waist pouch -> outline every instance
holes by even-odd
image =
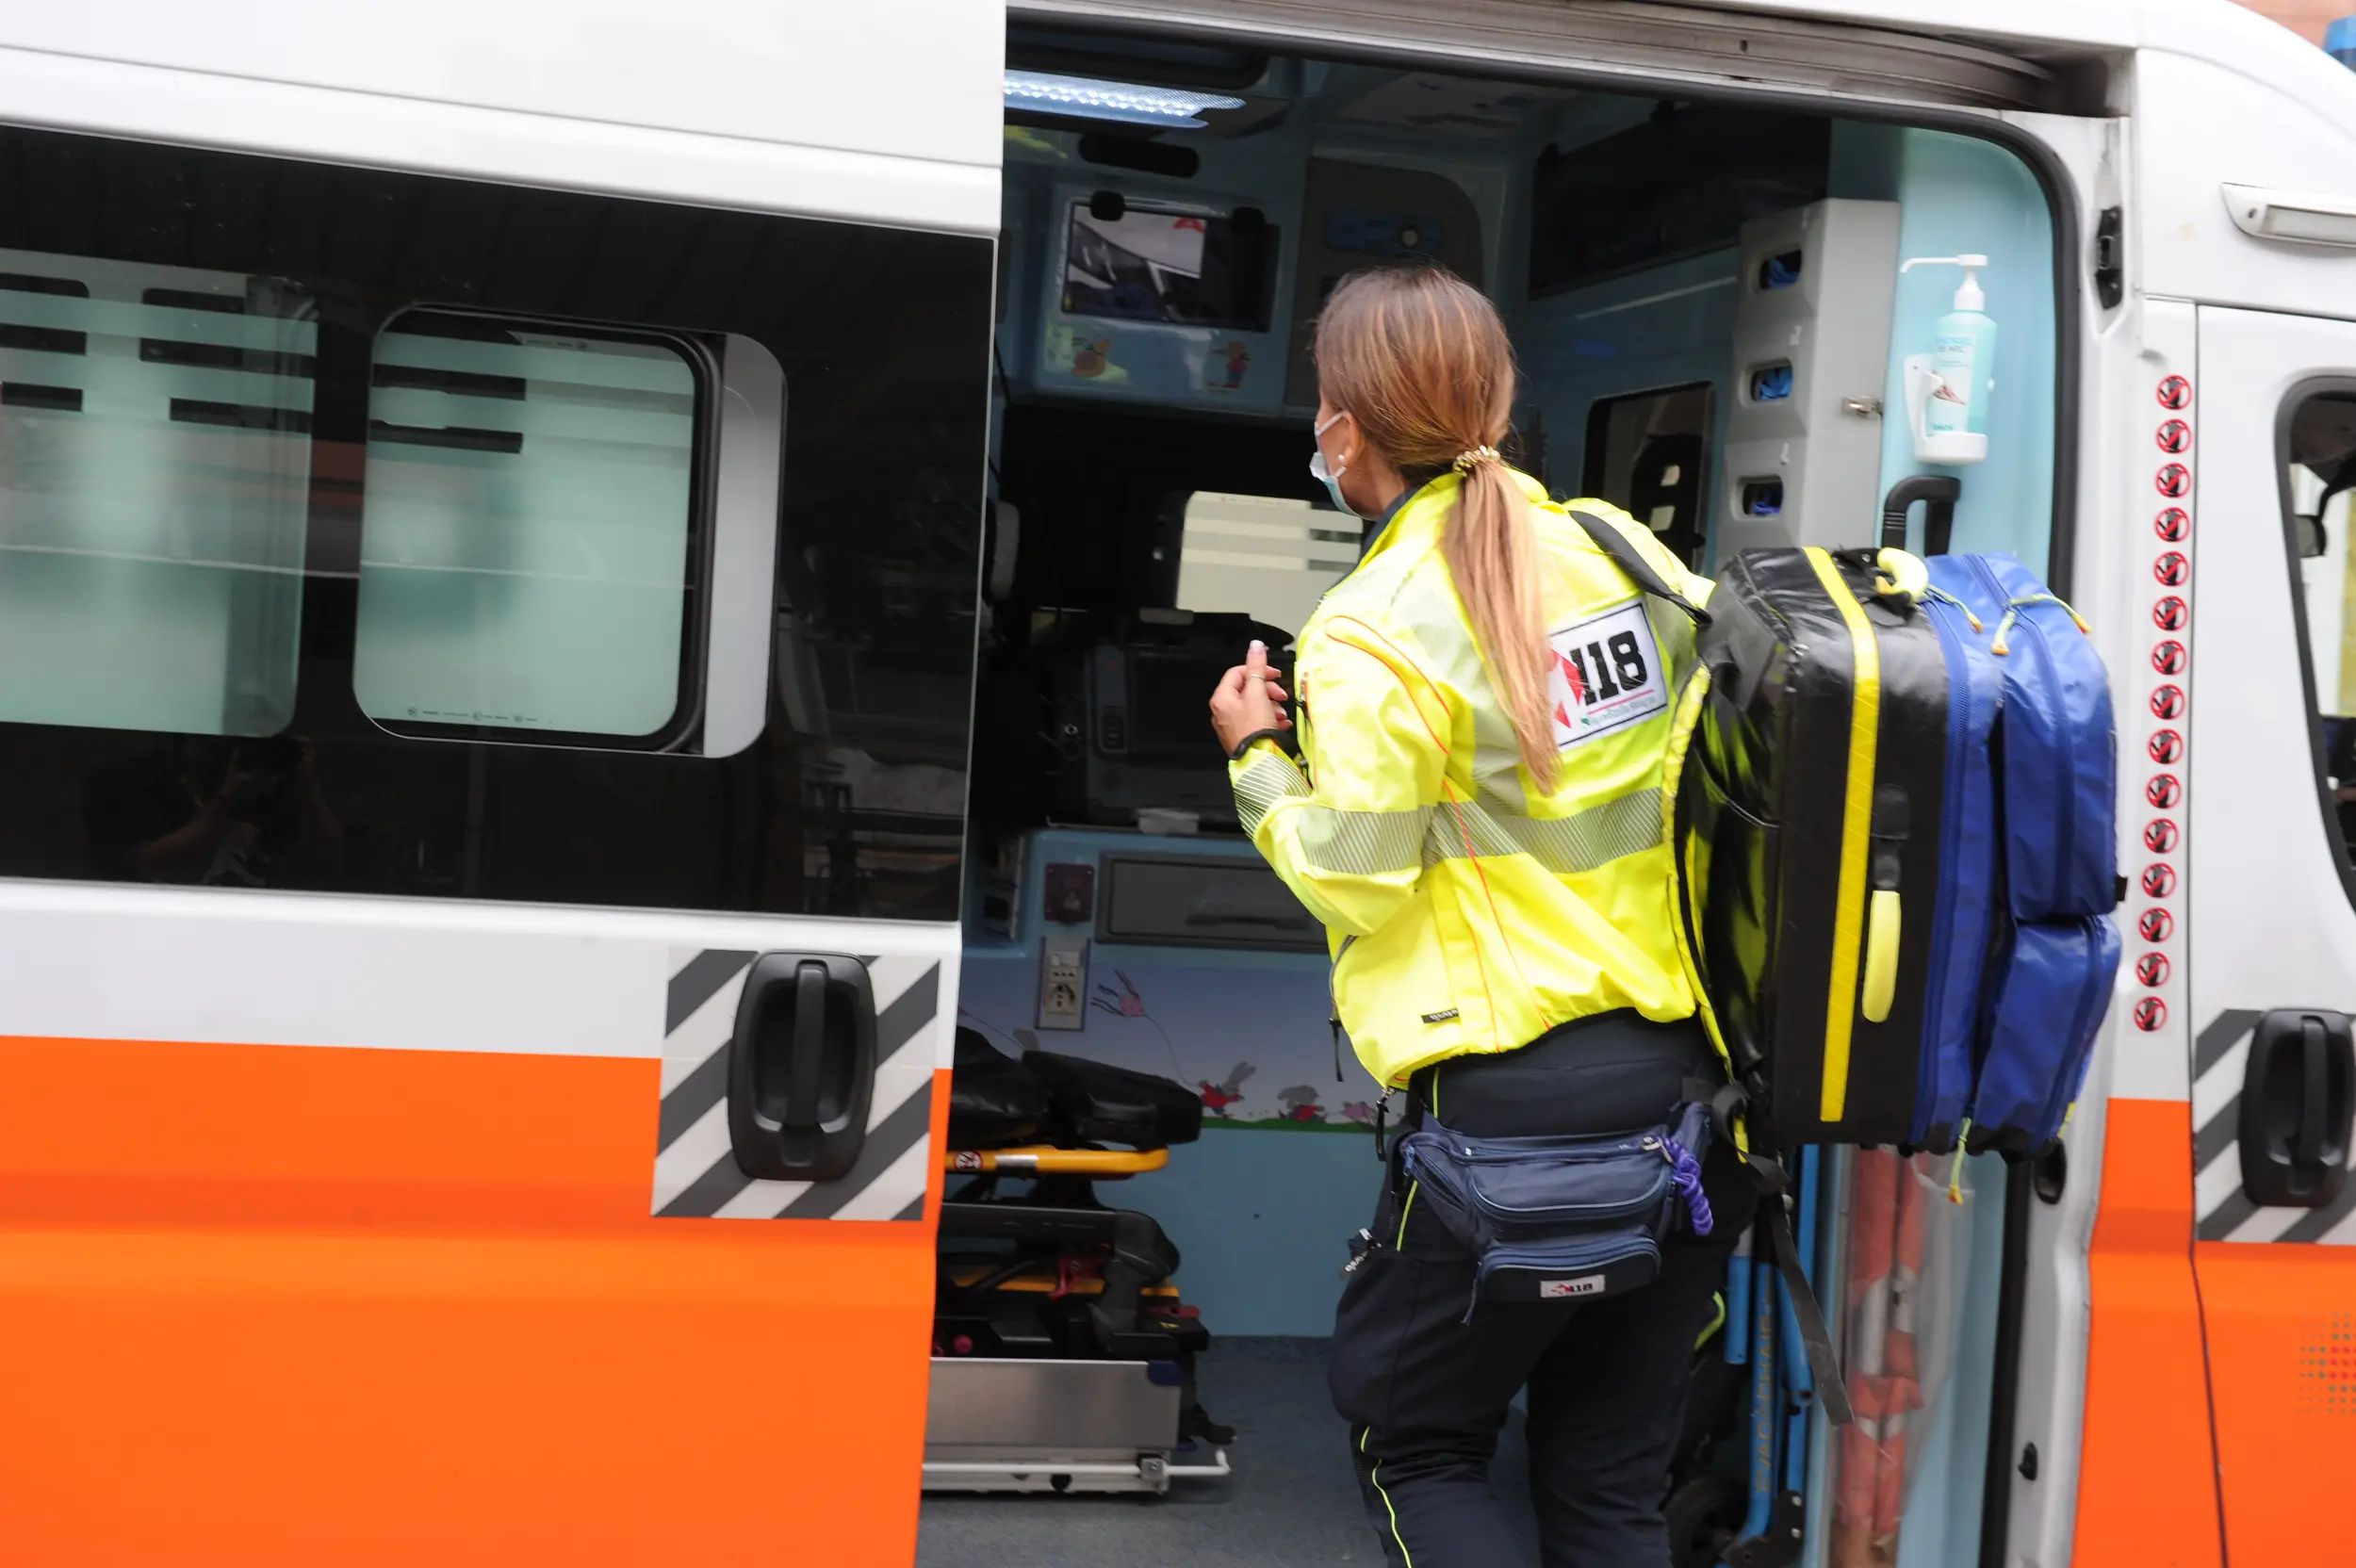
[[[1580,1136],[1481,1138],[1460,1134],[1429,1118],[1400,1141],[1403,1164],[1415,1184],[1410,1201],[1424,1201],[1451,1235],[1479,1260],[1466,1323],[1482,1300],[1529,1302],[1603,1298],[1642,1287],[1659,1275],[1661,1244],[1682,1210],[1696,1235],[1709,1235],[1713,1221],[1700,1182],[1700,1160],[1710,1133],[1706,1107],[1685,1104],[1662,1124],[1640,1132]]]

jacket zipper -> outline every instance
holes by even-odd
[[[1342,1049],[1344,1032],[1339,1015],[1337,983],[1338,971],[1341,960],[1358,939],[1356,933],[1345,936],[1329,968],[1329,995],[1330,1012],[1329,1024],[1333,1053],[1336,1083],[1346,1083]],[[1379,1152],[1382,1144],[1382,1136],[1378,1131],[1377,1139]]]

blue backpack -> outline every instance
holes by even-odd
[[[2115,736],[2106,671],[2077,616],[2028,568],[2009,554],[1933,557],[1928,562],[1934,619],[2001,671],[2002,698],[1991,752],[2001,900],[1957,882],[1946,905],[1977,904],[1991,909],[1984,982],[1977,989],[1977,1038],[1964,1148],[2030,1153],[2057,1136],[2081,1086],[2119,963],[2120,941],[2110,914],[2119,901],[2115,819]]]

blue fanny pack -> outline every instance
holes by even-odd
[[[1664,1123],[1640,1132],[1581,1136],[1481,1138],[1460,1134],[1430,1119],[1400,1141],[1404,1168],[1415,1183],[1408,1202],[1426,1201],[1450,1234],[1479,1259],[1467,1323],[1481,1300],[1530,1302],[1603,1298],[1644,1286],[1659,1274],[1661,1244],[1682,1212],[1695,1235],[1709,1235],[1713,1220],[1700,1183],[1700,1159],[1710,1135],[1706,1106],[1685,1105]]]

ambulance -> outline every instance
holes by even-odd
[[[2344,1180],[2356,1085],[2356,76],[2227,0],[572,0],[327,1],[243,16],[146,0],[89,0],[0,16],[0,1557],[11,1563],[912,1563],[918,1556],[957,1031],[1020,1043],[1141,1040],[1211,1108],[1212,1130],[1153,1180],[1198,1217],[1186,1266],[1229,1269],[1239,1332],[1316,1334],[1377,1171],[1356,1125],[1374,1086],[1325,1064],[1322,938],[1268,902],[1203,773],[1203,690],[1245,623],[1291,631],[1360,539],[1307,478],[1316,307],[1353,266],[1419,259],[1455,268],[1497,299],[1523,360],[1518,459],[1556,493],[1620,503],[1701,568],[1754,544],[1873,545],[1904,481],[1955,481],[1895,524],[1916,549],[2013,550],[2086,618],[2115,682],[2126,960],[2086,1086],[2056,1152],[1976,1172],[1986,1266],[1936,1285],[1987,1348],[1953,1364],[1960,1476],[1905,1560],[2051,1568],[2340,1560],[2336,1488],[2356,1398],[2356,1187]],[[1968,255],[1995,331],[1960,424],[1923,408]]]

